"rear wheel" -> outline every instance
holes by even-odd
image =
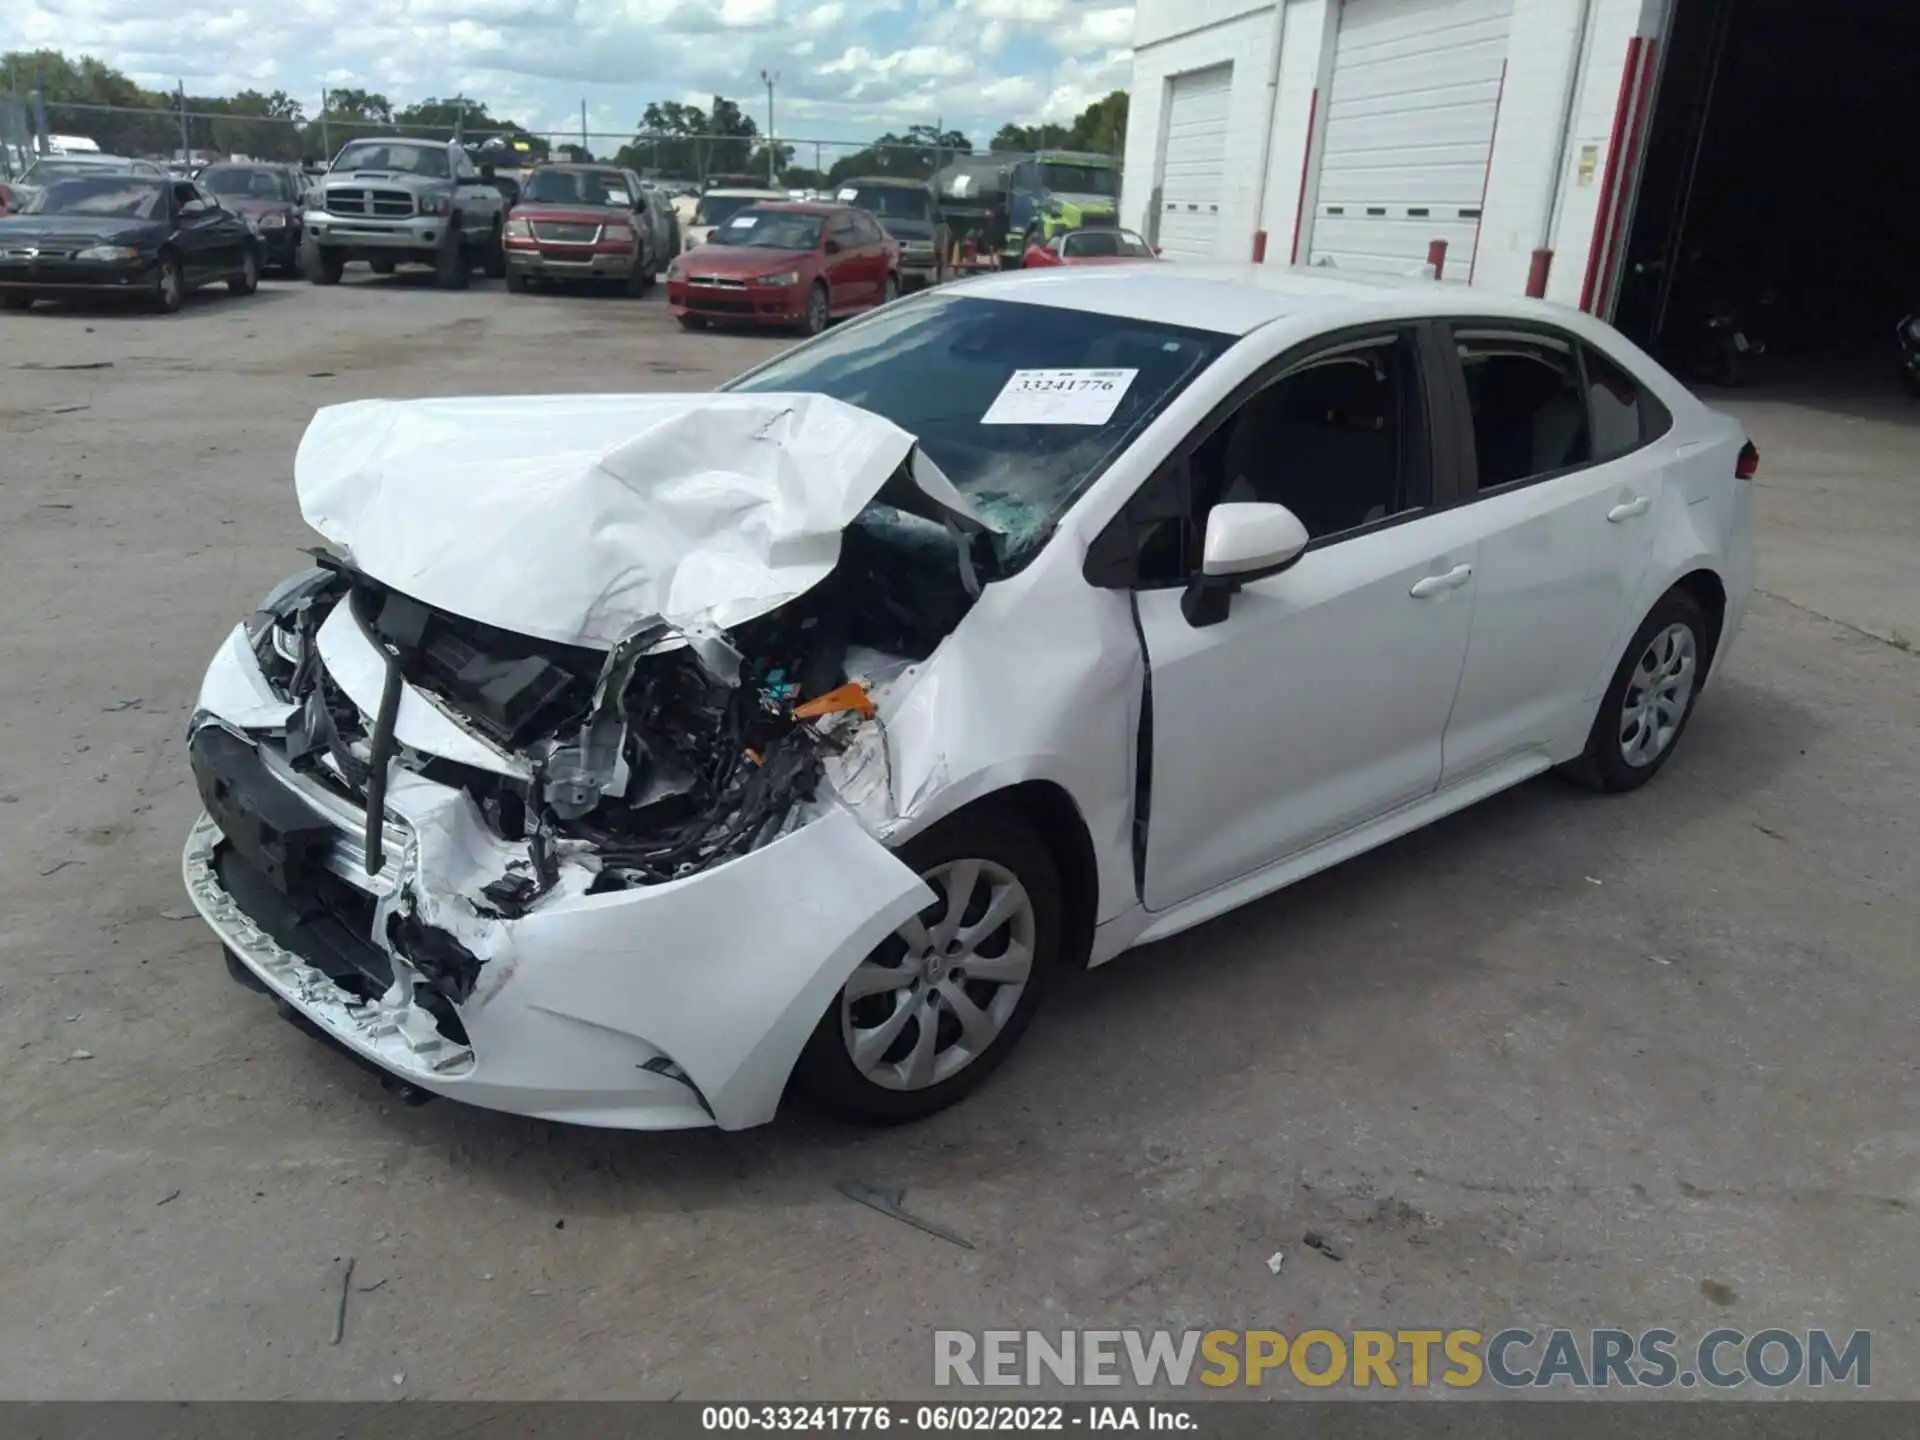
[[[1065,908],[1057,866],[1034,829],[1010,810],[982,806],[938,825],[900,848],[899,857],[926,880],[936,899],[863,959],[819,1022],[797,1066],[795,1079],[806,1093],[832,1110],[857,1119],[893,1124],[927,1116],[959,1100],[984,1080],[1018,1042],[1060,961]]]
[[[1561,769],[1564,775],[1590,789],[1619,794],[1646,784],[1669,759],[1690,719],[1709,658],[1706,615],[1691,594],[1678,588],[1663,596],[1633,637],[1605,694],[1582,756]]]

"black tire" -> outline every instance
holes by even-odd
[[[945,283],[948,278],[949,253],[951,242],[949,233],[944,227],[936,228],[934,239],[935,267],[932,283],[936,285]]]
[[[340,283],[346,262],[343,253],[339,250],[319,245],[309,241],[304,245],[302,255],[302,268],[309,282],[316,285],[335,285]]]
[[[498,279],[506,276],[506,260],[501,226],[497,221],[492,230],[483,257],[483,267],[485,276],[490,279]]]
[[[387,276],[394,275],[396,268],[395,262],[389,259],[377,259],[368,262],[370,270],[376,275]]]
[[[509,293],[518,295],[529,293],[529,282],[525,273],[508,271],[505,276],[505,288]]]
[[[961,1100],[987,1078],[1017,1044],[1061,963],[1066,906],[1057,864],[1039,835],[1014,811],[989,804],[971,808],[907,842],[897,853],[908,866],[924,876],[958,860],[976,859],[998,867],[1015,877],[1027,895],[1033,926],[1032,961],[1025,984],[993,1040],[947,1078],[918,1089],[893,1089],[875,1082],[856,1068],[843,1031],[843,998],[837,993],[808,1041],[793,1076],[799,1090],[818,1105],[850,1119],[891,1125],[923,1118]],[[936,1045],[946,1026],[956,1035],[959,1023],[950,1008],[936,1005],[923,1013],[934,1017]],[[995,989],[991,981],[965,980],[962,993],[984,1008]],[[891,936],[868,958],[888,964],[887,955],[906,956],[905,942]],[[917,1008],[898,1034],[911,1047],[925,1021]],[[946,913],[947,899],[941,895],[919,918],[931,927]],[[974,907],[984,908],[985,892],[976,886]],[[1003,932],[995,932],[981,945],[982,956]],[[866,997],[883,1003],[897,991]],[[899,1004],[916,1005],[911,997]]]
[[[681,328],[690,331],[700,331],[707,329],[707,322],[704,317],[686,314],[676,317]]]
[[[829,293],[825,284],[816,281],[809,291],[807,303],[801,327],[804,333],[810,336],[822,333],[829,326],[831,315]]]
[[[0,304],[6,309],[12,311],[25,311],[31,308],[35,301],[35,297],[26,295],[7,295],[0,298]]]
[[[172,314],[178,312],[183,304],[185,291],[184,276],[177,256],[163,252],[156,266],[151,305],[160,314]]]
[[[651,292],[654,287],[654,275],[651,259],[643,255],[636,262],[625,283],[625,290],[628,295],[634,297],[641,297]]]
[[[230,293],[236,296],[247,296],[257,292],[260,273],[260,265],[258,253],[250,248],[243,258],[242,269],[229,277],[227,283]]]
[[[464,290],[469,287],[471,263],[456,218],[445,234],[436,257],[435,268],[436,287],[445,290]]]
[[[1705,614],[1691,593],[1675,588],[1662,597],[1633,635],[1602,699],[1582,756],[1560,767],[1561,775],[1581,786],[1602,793],[1625,793],[1646,784],[1665,764],[1678,747],[1694,709],[1712,659],[1709,648],[1711,634]],[[1650,648],[1673,627],[1684,627],[1691,650],[1690,684],[1677,722],[1652,758],[1636,764],[1628,758],[1629,697],[1641,695],[1647,675]]]
[[[889,274],[884,281],[881,304],[888,304],[898,298],[900,291],[899,277]]]

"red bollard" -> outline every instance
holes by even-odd
[[[1525,291],[1526,295],[1533,298],[1545,298],[1547,286],[1553,255],[1553,250],[1545,248],[1533,250]]]
[[[1267,239],[1267,232],[1263,229],[1254,233],[1252,252],[1252,259],[1254,263],[1263,263],[1266,257]]]
[[[1430,242],[1427,259],[1427,263],[1432,269],[1435,280],[1442,278],[1448,247],[1447,241],[1443,239],[1435,239]]]

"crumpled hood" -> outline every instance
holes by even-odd
[[[915,437],[877,415],[819,394],[578,395],[351,402],[318,410],[295,455],[295,485],[304,518],[366,574],[421,602],[502,629],[559,643],[605,649],[648,622],[664,619],[684,629],[728,628],[776,609],[825,579],[839,558],[841,532],[913,456],[902,507],[970,529],[984,528],[949,482],[914,450]]]

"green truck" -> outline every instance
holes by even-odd
[[[1064,230],[1116,224],[1121,168],[1116,157],[1093,153],[1047,150],[1029,153],[998,152],[962,157],[936,174],[933,181],[939,223],[956,243],[971,235],[981,251],[998,253],[1004,261],[1016,263],[1029,244],[1042,244]]]

